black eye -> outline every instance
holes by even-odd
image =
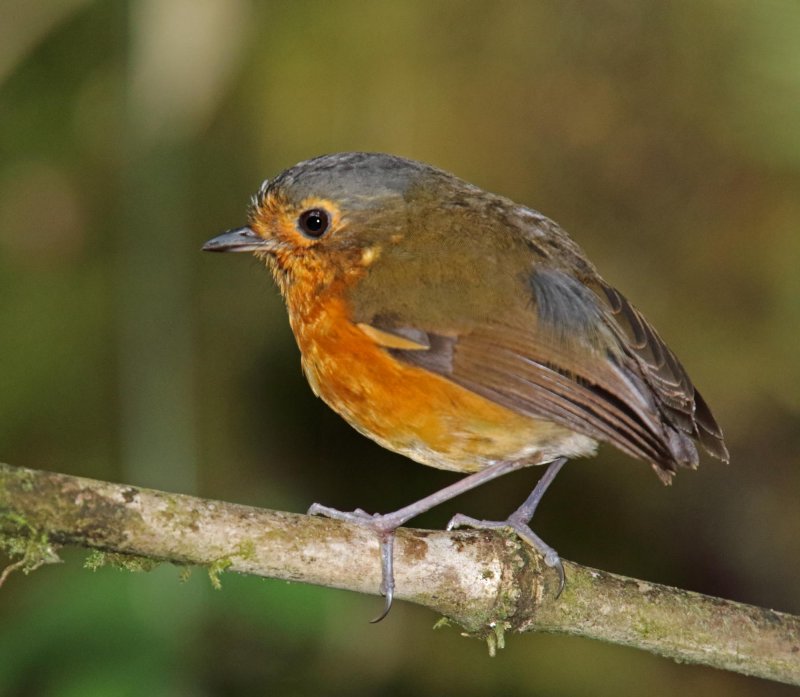
[[[322,209],[310,209],[302,213],[298,220],[299,227],[302,233],[311,238],[319,238],[327,231],[330,222],[328,213]]]

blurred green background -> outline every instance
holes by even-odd
[[[313,397],[305,383],[281,301],[267,273],[251,258],[201,254],[202,241],[243,222],[249,198],[264,178],[313,155],[352,149],[387,151],[427,161],[543,211],[569,230],[605,275],[644,311],[683,360],[726,430],[733,458],[729,468],[709,460],[665,490],[648,467],[605,448],[597,459],[573,462],[559,477],[537,515],[535,528],[568,559],[608,570],[795,613],[799,612],[800,270],[800,6],[792,0],[452,2],[250,2],[246,0],[135,0],[120,2],[1,0],[0,28],[0,458],[6,462],[292,511],[318,501],[344,509],[392,510],[453,480],[453,475],[418,466],[367,442]],[[85,552],[66,550],[66,564],[11,577],[0,593],[0,695],[309,695],[785,695],[789,688],[578,639],[542,635],[514,637],[496,659],[452,629],[432,632],[433,614],[400,602],[380,626],[366,623],[381,607],[378,598],[225,574],[217,592],[199,570],[183,585],[172,566],[147,574],[81,569]],[[539,473],[514,475],[432,512],[415,524],[439,528],[456,510],[483,517],[505,515],[523,500]]]

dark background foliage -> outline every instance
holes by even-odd
[[[729,468],[709,460],[665,490],[646,466],[604,447],[599,457],[565,467],[537,515],[536,529],[568,559],[628,575],[797,613],[798,562],[800,241],[800,8],[789,0],[758,3],[719,0],[562,2],[259,2],[215,0],[5,1],[0,10],[0,457],[6,462],[294,511],[316,500],[340,508],[393,509],[453,480],[452,474],[422,468],[363,439],[313,397],[302,376],[282,304],[266,272],[252,259],[200,254],[202,241],[243,221],[248,200],[263,178],[312,155],[350,149],[388,151],[430,162],[543,211],[566,227],[610,280],[636,302],[680,355],[726,429],[733,457]],[[496,659],[451,629],[433,632],[434,615],[400,603],[378,627],[367,624],[381,601],[342,592],[227,575],[215,592],[201,570],[183,585],[168,565],[148,574],[82,570],[83,552],[66,551],[67,564],[13,577],[0,592],[0,693],[4,695],[222,695],[279,690],[278,694],[559,695],[790,694],[787,688],[578,639],[542,635],[515,637]],[[430,513],[416,524],[440,527],[456,510],[480,516],[503,516],[521,501],[538,474],[524,471]]]

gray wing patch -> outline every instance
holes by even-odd
[[[540,328],[546,328],[560,340],[571,341],[578,339],[586,340],[590,345],[609,345],[607,341],[601,341],[601,337],[608,333],[603,309],[599,302],[598,296],[577,279],[562,271],[555,269],[535,269],[528,279],[535,303]]]
[[[398,359],[425,369],[445,377],[452,377],[454,365],[454,350],[457,343],[456,337],[427,333],[425,335],[429,345],[428,350],[413,352],[401,349],[389,349],[389,353]]]

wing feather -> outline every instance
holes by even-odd
[[[685,370],[675,355],[637,309],[620,293],[600,280],[595,285],[607,300],[611,311],[610,325],[617,334],[620,344],[633,356],[646,382],[652,389],[667,424],[696,440],[712,455],[725,462],[730,459],[721,430],[702,396],[694,386]]]
[[[727,462],[728,456],[720,428],[680,362],[638,310],[594,273],[579,278],[562,269],[540,268],[530,272],[520,285],[520,296],[528,295],[528,301],[503,307],[494,317],[453,319],[452,326],[425,326],[396,314],[376,315],[368,323],[388,339],[383,342],[385,349],[400,360],[429,370],[520,414],[551,421],[598,440],[609,442],[628,454],[650,462],[663,481],[668,481],[678,466],[696,467],[699,459],[695,441],[699,442],[709,453]]]

